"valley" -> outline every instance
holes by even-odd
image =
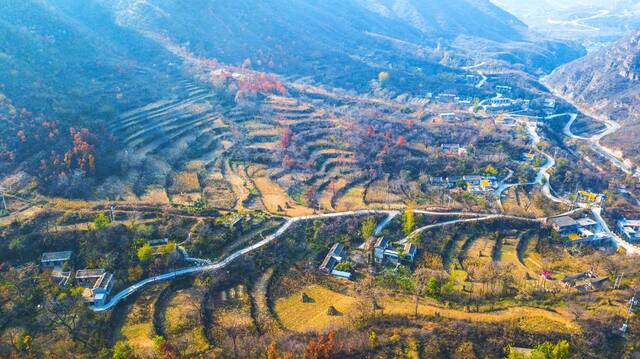
[[[291,0],[224,2],[214,0],[29,1],[0,9],[0,83],[0,357],[24,358],[363,358],[566,358],[635,357],[640,334],[636,292],[640,281],[640,174],[633,140],[635,132],[636,34],[612,43],[623,31],[609,20],[625,18],[624,27],[634,24],[632,3],[586,10],[578,3],[565,7],[505,1],[437,0]]]

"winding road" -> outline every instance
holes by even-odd
[[[235,252],[218,262],[205,265],[200,265],[189,267],[152,277],[147,278],[124,289],[111,297],[109,301],[102,305],[96,305],[89,307],[96,312],[103,312],[111,309],[121,301],[138,291],[151,284],[176,278],[176,277],[205,272],[213,271],[225,268],[232,262],[239,257],[262,247],[280,237],[295,223],[308,220],[352,216],[386,214],[387,217],[375,231],[379,232],[395,217],[400,213],[399,211],[381,210],[362,210],[358,211],[353,211],[332,213],[304,216],[289,218],[277,231],[258,242]]]
[[[601,144],[603,138],[616,132],[621,128],[620,124],[614,121],[601,118],[596,118],[607,127],[605,130],[590,137],[585,137],[576,135],[572,132],[571,128],[577,118],[577,114],[573,113],[569,114],[562,114],[551,116],[548,118],[570,115],[570,119],[564,127],[563,134],[568,137],[581,141],[589,141],[592,150],[600,155],[626,174],[632,174],[640,179],[640,173],[633,173],[632,165],[622,158],[615,154],[613,150]]]
[[[132,285],[113,295],[108,302],[102,305],[96,305],[89,307],[96,312],[101,312],[109,310],[131,295],[151,284],[169,280],[182,276],[219,270],[225,268],[236,259],[241,256],[256,250],[266,245],[280,237],[295,223],[308,220],[354,216],[387,214],[387,217],[377,227],[374,233],[379,234],[401,212],[394,210],[362,210],[330,213],[289,218],[277,231],[258,242],[235,252],[218,262],[214,263],[208,263],[203,259],[198,265],[177,270],[160,275],[147,278]],[[442,227],[460,223],[488,221],[494,219],[512,219],[543,223],[547,218],[532,218],[495,214],[460,212],[439,212],[423,210],[413,210],[417,213],[440,216],[451,215],[473,217],[448,221],[430,225],[419,228],[401,242],[405,241],[413,235],[432,228]]]
[[[266,236],[263,240],[234,252],[220,261],[215,263],[202,259],[192,258],[180,247],[182,253],[189,260],[198,265],[185,268],[145,279],[126,288],[111,297],[109,301],[103,305],[90,307],[93,311],[100,312],[110,310],[120,302],[136,292],[151,284],[176,278],[182,276],[219,270],[225,268],[237,258],[260,248],[279,238],[295,223],[308,220],[352,216],[384,214],[388,216],[376,227],[374,234],[378,235],[400,212],[396,210],[361,210],[353,211],[329,213],[288,218],[273,234]],[[546,222],[548,218],[533,218],[494,214],[462,212],[438,212],[423,210],[413,210],[417,213],[438,216],[453,215],[472,218],[462,218],[424,226],[417,229],[398,243],[404,243],[410,240],[413,236],[430,229],[462,223],[475,223],[497,219],[511,219],[542,223]],[[533,148],[547,159],[546,163],[539,169],[534,184],[541,185],[543,194],[553,202],[571,205],[576,205],[567,199],[555,196],[551,188],[549,170],[555,166],[556,162],[554,158],[539,148],[541,138],[537,131],[537,123],[526,116],[519,117],[526,118],[523,122],[531,139]],[[588,138],[577,136],[571,132],[571,127],[578,115],[570,112],[547,117],[544,119],[551,119],[562,116],[570,115],[570,121],[564,126],[564,134],[572,138],[591,142],[592,148],[607,158],[626,173],[631,173],[630,169],[621,161],[600,144],[600,139],[616,131],[620,128],[618,124],[612,121],[602,121],[608,126],[606,131]],[[602,217],[600,207],[592,207],[591,211],[604,230],[618,245],[626,250],[628,254],[640,255],[640,249],[623,240],[616,234],[610,230],[606,222]],[[502,182],[500,194],[507,188],[523,184],[512,184],[506,185]],[[485,82],[487,77],[483,76],[480,86]],[[587,205],[583,205],[578,210],[584,209]],[[574,213],[575,209],[567,214]]]

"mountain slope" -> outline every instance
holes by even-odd
[[[626,156],[630,156],[637,161],[640,156],[640,31],[608,47],[559,68],[546,79],[548,83],[567,98],[597,114],[621,122],[624,128],[612,135],[605,138],[605,142],[615,148],[622,150]]]
[[[418,71],[436,72],[441,70],[437,64],[442,58],[444,50],[458,38],[469,38],[465,46],[482,49],[484,54],[506,62],[521,61],[529,71],[549,71],[567,59],[573,59],[583,54],[578,47],[540,40],[531,35],[525,25],[509,14],[485,0],[276,0],[267,2],[251,0],[233,2],[212,0],[198,0],[187,2],[172,0],[101,0],[105,5],[113,8],[121,24],[141,31],[167,37],[180,44],[187,44],[190,49],[200,56],[217,59],[225,63],[239,64],[249,57],[256,68],[286,75],[311,76],[323,82],[339,86],[358,89],[382,69],[409,67],[404,69],[406,75],[415,75]],[[515,50],[523,55],[507,59],[502,53]],[[533,57],[544,57],[541,67],[528,59]]]
[[[451,38],[462,35],[478,37],[498,41],[510,41],[522,39],[527,26],[510,14],[486,1],[482,0],[476,1],[424,1],[402,0],[358,0],[368,9],[387,17],[401,19],[422,31],[423,33],[438,37]]]
[[[168,53],[159,46],[146,40],[136,32],[114,25],[112,15],[105,9],[90,2],[78,0],[66,0],[53,2],[34,0],[5,3],[0,12],[0,71],[3,90],[23,106],[32,106],[42,111],[78,111],[77,105],[84,106],[81,111],[105,105],[118,105],[115,97],[118,92],[131,101],[143,92],[146,84],[159,82],[164,76],[160,70],[162,63],[168,59]]]

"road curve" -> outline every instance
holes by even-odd
[[[387,214],[387,218],[383,222],[384,226],[378,226],[377,231],[381,231],[392,219],[400,213],[399,211],[385,210],[360,210],[358,211],[352,211],[321,214],[289,218],[277,231],[258,242],[235,252],[218,262],[212,264],[189,267],[167,273],[160,275],[147,278],[124,289],[111,297],[109,301],[103,305],[89,307],[96,312],[103,312],[111,309],[121,301],[148,285],[155,283],[172,279],[181,276],[223,269],[236,259],[241,256],[262,247],[283,235],[292,225],[298,222],[307,220],[353,216],[383,214]]]

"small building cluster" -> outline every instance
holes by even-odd
[[[81,286],[84,288],[83,297],[86,302],[93,305],[103,305],[105,302],[113,287],[113,274],[110,273],[103,269],[82,269],[75,272],[75,280],[76,284]]]
[[[319,268],[323,272],[342,278],[351,279],[352,273],[348,270],[337,270],[336,267],[338,264],[346,260],[348,256],[345,247],[342,243],[335,243],[328,252]]]
[[[451,176],[446,178],[440,177],[429,177],[428,181],[428,185],[432,187],[437,187],[451,189],[462,185],[467,191],[474,193],[485,193],[493,191],[498,188],[498,182],[496,177],[490,176],[485,176],[469,175],[467,176]]]
[[[70,251],[62,251],[60,252],[47,252],[42,254],[41,263],[41,267],[43,270],[47,270],[51,271],[52,278],[56,280],[59,285],[68,285],[71,273],[68,269],[68,264],[71,260],[72,252]]]
[[[490,176],[481,176],[473,175],[471,176],[463,176],[463,181],[464,181],[469,192],[478,193],[484,193],[492,191],[498,188],[498,185],[496,177]]]
[[[365,250],[369,253],[373,252],[373,262],[380,264],[397,264],[401,262],[408,263],[413,263],[416,257],[417,247],[411,243],[406,243],[400,246],[396,247],[387,239],[384,237],[371,237],[365,244]]]
[[[467,151],[464,147],[459,144],[441,144],[440,149],[443,154],[451,156],[451,155],[456,156],[463,157],[467,155]]]
[[[576,195],[576,200],[579,202],[583,203],[596,204],[600,203],[604,199],[604,195],[587,191],[578,191]]]
[[[574,288],[579,291],[583,292],[601,290],[611,283],[608,277],[600,277],[593,271],[589,271],[580,273],[573,275],[567,276],[561,281],[568,287]]]
[[[568,238],[571,242],[576,244],[603,240],[609,238],[608,234],[604,232],[598,223],[589,217],[584,217],[576,220],[568,216],[562,216],[560,217],[551,218],[549,221],[552,227],[560,236]]]
[[[617,222],[617,227],[618,231],[624,238],[626,240],[630,242],[640,242],[640,220],[632,220],[622,219]]]
[[[105,302],[113,287],[113,274],[110,273],[103,269],[83,269],[73,272],[69,269],[72,255],[72,251],[63,251],[59,252],[46,252],[42,254],[41,261],[41,269],[51,272],[52,278],[56,279],[58,284],[64,286],[73,284],[84,288],[83,297],[86,302],[93,305],[103,305]]]

